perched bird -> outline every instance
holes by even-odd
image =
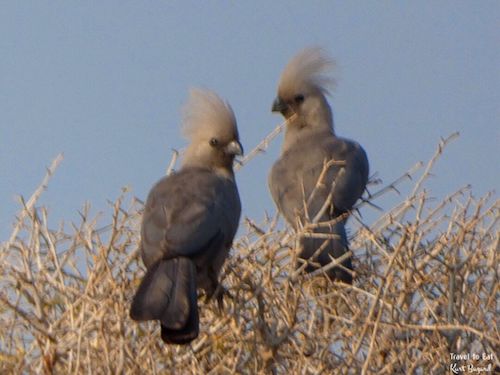
[[[239,138],[235,116],[230,106],[211,91],[197,89],[192,91],[184,110],[183,130],[190,143],[186,150],[182,166],[179,171],[161,179],[151,189],[146,202],[142,221],[140,251],[147,271],[133,299],[129,316],[136,321],[159,320],[161,324],[161,338],[165,343],[186,344],[196,338],[199,332],[199,321],[197,299],[197,287],[204,289],[208,297],[213,295],[218,285],[218,274],[228,254],[239,223],[241,204],[233,170],[234,155],[242,155],[243,151]]]
[[[287,120],[285,135],[280,157],[272,167],[269,177],[269,188],[277,207],[289,224],[297,230],[316,219],[316,223],[329,222],[329,225],[317,226],[313,231],[312,237],[302,237],[299,258],[308,259],[323,266],[331,262],[332,258],[337,258],[349,251],[345,225],[349,211],[364,192],[368,178],[369,168],[367,156],[362,147],[356,142],[338,137],[334,131],[332,110],[327,100],[328,88],[334,81],[327,74],[334,66],[334,62],[327,57],[322,49],[313,47],[303,50],[288,63],[281,76],[278,88],[278,95],[273,104],[272,111],[281,113]],[[339,267],[333,267],[328,272],[330,278],[352,284],[352,274],[347,270],[352,270],[351,258],[347,258]],[[306,269],[309,273],[315,268],[309,263]],[[317,257],[310,259],[315,253]]]

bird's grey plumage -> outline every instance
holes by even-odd
[[[326,243],[324,238],[302,238],[300,258],[309,259],[322,246],[318,258],[312,260],[324,266],[331,261],[330,255],[336,259],[349,250],[345,227],[348,212],[362,195],[367,183],[369,167],[366,153],[357,142],[335,136],[332,111],[326,97],[329,88],[335,81],[327,74],[335,65],[320,48],[308,48],[296,55],[285,68],[280,79],[277,98],[273,104],[273,111],[281,112],[287,120],[285,135],[281,156],[273,166],[269,178],[269,187],[276,205],[285,218],[295,229],[310,222],[318,215],[318,222],[330,222],[330,225],[316,228],[313,233],[332,234],[331,238]],[[341,267],[335,267],[328,272],[331,277],[346,282],[352,282],[352,275]],[[320,211],[331,193],[331,203],[321,216]],[[352,269],[351,259],[342,262],[343,268]],[[327,165],[326,173],[321,173]]]
[[[193,90],[184,112],[184,133],[190,140],[181,169],[157,182],[150,192],[145,205],[141,230],[141,255],[147,271],[132,302],[131,317],[135,320],[159,320],[161,324],[161,337],[165,342],[181,344],[190,342],[197,337],[199,330],[197,299],[197,287],[204,289],[209,297],[213,294],[218,284],[217,277],[228,254],[237,229],[241,210],[241,205],[232,167],[235,155],[242,153],[234,114],[230,106],[210,91]]]

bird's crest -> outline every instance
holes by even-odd
[[[229,137],[229,139],[238,139],[236,120],[234,113],[230,105],[219,97],[217,94],[209,90],[196,88],[190,90],[190,96],[183,109],[183,133],[188,140],[201,139],[209,139],[215,136],[220,136]]]
[[[318,47],[310,47],[303,50],[293,57],[286,66],[280,78],[278,94],[283,97],[295,94],[305,89],[318,89],[324,93],[328,93],[328,89],[334,86],[335,82],[333,78],[327,74],[335,68],[335,62],[326,54],[322,48]]]

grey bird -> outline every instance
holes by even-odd
[[[332,110],[327,100],[328,88],[334,81],[328,74],[335,64],[321,48],[313,47],[299,52],[286,66],[279,81],[278,95],[273,104],[272,111],[281,113],[287,121],[284,139],[280,157],[272,167],[269,177],[269,185],[270,191],[279,211],[290,225],[297,230],[302,226],[312,222],[328,222],[329,225],[317,226],[313,231],[312,237],[301,237],[299,258],[310,260],[305,271],[315,270],[314,263],[324,266],[348,251],[348,242],[345,227],[346,220],[352,207],[364,192],[368,178],[369,166],[366,153],[358,143],[337,136],[334,130]],[[352,284],[352,260],[348,258],[338,266],[330,268],[327,272],[330,278]]]
[[[138,321],[159,320],[161,324],[161,338],[165,343],[187,344],[199,335],[199,320],[197,298],[197,287],[204,289],[209,298],[217,289],[219,272],[228,254],[238,227],[241,210],[241,204],[233,170],[234,155],[242,155],[243,151],[239,138],[235,116],[230,106],[211,91],[197,89],[192,91],[184,111],[183,130],[190,143],[186,150],[181,168],[176,172],[158,181],[151,190],[146,201],[142,222],[140,247],[141,255],[147,271],[133,299],[130,312],[131,318]]]

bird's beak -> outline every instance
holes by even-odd
[[[239,155],[239,156],[243,155],[243,148],[239,141],[233,140],[225,147],[225,153],[231,155]]]
[[[288,108],[288,106],[286,102],[284,101],[278,96],[274,101],[272,107],[272,112],[279,112],[283,114]]]

